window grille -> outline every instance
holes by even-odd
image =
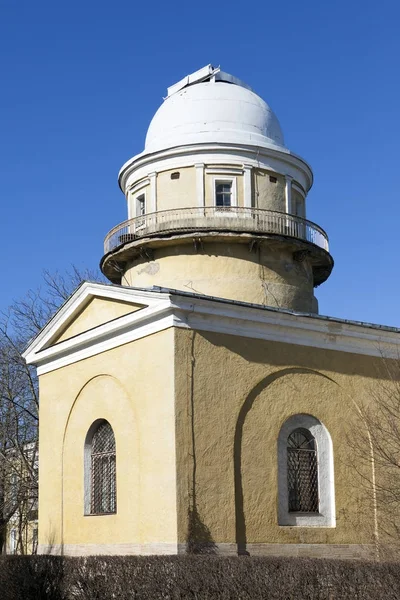
[[[304,429],[297,429],[288,436],[287,451],[288,500],[289,504],[289,512],[318,512],[319,503],[318,494],[318,471],[317,452],[315,440],[308,430]]]
[[[115,439],[111,425],[105,421],[99,425],[92,438],[91,449],[91,514],[107,514],[116,513],[116,462]]]
[[[232,182],[216,183],[216,207],[231,207],[232,187]]]

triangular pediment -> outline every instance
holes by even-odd
[[[89,298],[78,314],[62,329],[47,343],[46,347],[63,341],[90,330],[94,328],[146,307],[149,305],[135,304],[119,300],[95,296]]]
[[[51,356],[74,352],[81,348],[96,343],[101,339],[108,339],[113,332],[120,332],[136,326],[141,321],[152,321],[152,315],[163,309],[169,304],[165,294],[156,292],[118,286],[85,282],[77,289],[36,337],[31,342],[23,355],[28,364],[38,364]]]

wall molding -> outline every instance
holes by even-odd
[[[251,556],[276,556],[349,559],[375,559],[375,547],[371,544],[308,544],[248,543],[245,551]],[[41,543],[38,547],[38,554],[48,554],[72,556],[109,555],[167,555],[186,554],[187,550],[186,544],[169,543],[161,542],[154,542],[145,544],[133,543],[111,544],[82,544],[46,545]],[[231,556],[238,556],[237,543],[216,543],[215,548],[216,555]]]
[[[197,163],[204,163],[214,169],[220,164],[225,166],[230,164],[234,168],[243,170],[244,163],[256,168],[264,169],[282,174],[288,173],[308,191],[313,185],[313,176],[311,168],[305,160],[285,148],[251,146],[236,144],[227,144],[216,143],[212,144],[200,143],[193,145],[176,147],[148,154],[144,152],[135,156],[125,163],[120,171],[118,180],[121,190],[125,193],[126,187],[148,176],[149,171],[159,172],[171,169],[193,166]]]
[[[23,355],[28,364],[37,365],[39,375],[152,334],[159,332],[171,327],[191,329],[245,337],[378,357],[397,358],[400,352],[400,330],[392,328],[341,320],[268,307],[161,289],[148,290],[103,284],[84,283],[63,306],[48,324],[31,343]],[[52,345],[51,341],[63,330],[84,307],[92,297],[101,297],[129,302],[136,306],[143,305],[141,309],[112,320],[61,342]]]

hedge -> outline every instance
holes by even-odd
[[[0,558],[0,600],[177,600],[182,599],[205,600],[357,600],[398,600],[400,596],[400,564],[395,562],[376,563],[363,561],[253,557],[184,556],[102,556],[80,557],[36,556],[10,556]]]

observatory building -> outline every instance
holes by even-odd
[[[356,557],[373,556],[380,542],[379,515],[374,488],[366,494],[358,469],[352,469],[354,455],[347,436],[366,428],[361,412],[372,388],[383,380],[382,351],[388,357],[398,355],[398,335],[394,329],[320,316],[314,290],[328,278],[334,265],[325,231],[307,218],[307,196],[314,179],[308,163],[286,146],[279,121],[267,103],[246,84],[210,64],[171,86],[148,128],[144,150],[123,165],[118,181],[127,203],[127,221],[117,225],[106,236],[101,268],[111,284],[83,283],[24,352],[27,363],[37,365],[40,385],[40,430],[39,549],[74,554],[157,554],[191,552]],[[365,479],[375,481],[373,449],[365,449],[370,459],[363,466]]]

